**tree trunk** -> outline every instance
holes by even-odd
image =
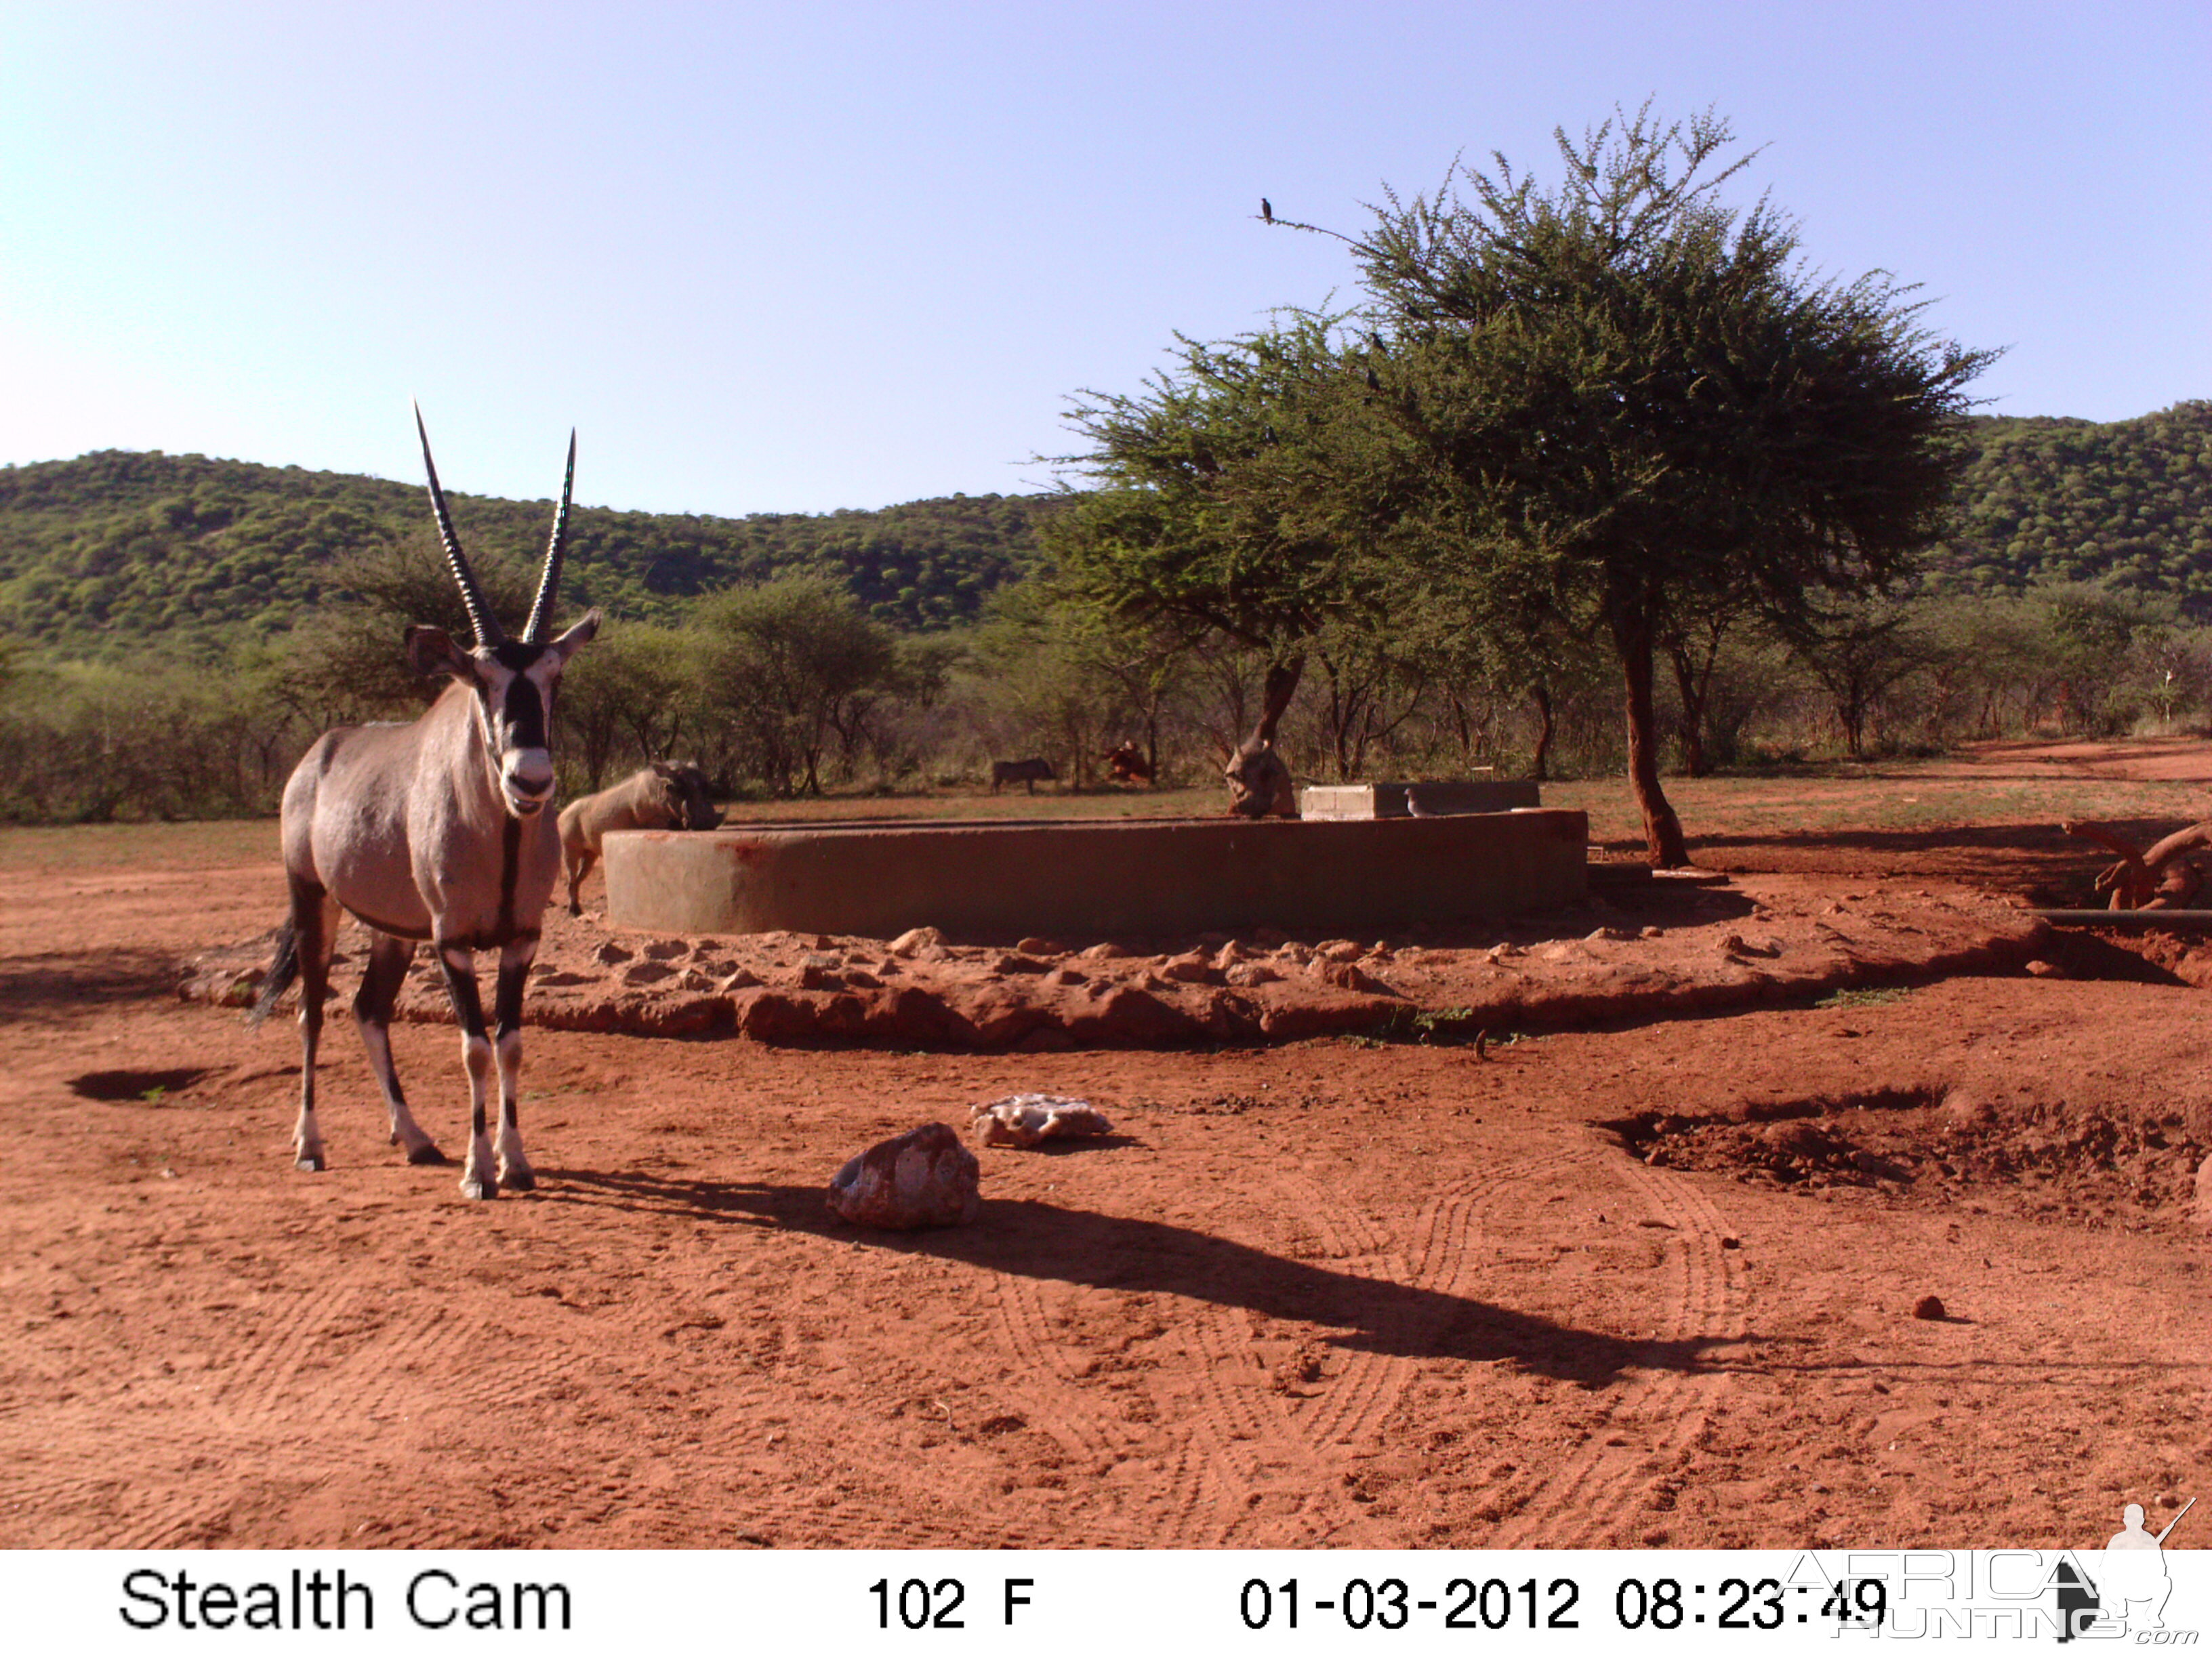
[[[1869,699],[1853,680],[1845,693],[1837,698],[1838,718],[1844,737],[1846,758],[1855,760],[1863,759],[1863,737]]]
[[[1372,716],[1371,686],[1362,686],[1350,664],[1341,667],[1324,653],[1320,658],[1329,690],[1327,715],[1337,782],[1349,782],[1359,775]]]
[[[1613,629],[1626,680],[1629,774],[1644,822],[1652,863],[1657,868],[1683,867],[1691,864],[1681,826],[1661,786],[1654,702],[1654,640],[1648,618],[1640,613],[1617,619]]]
[[[1532,768],[1532,780],[1540,783],[1548,781],[1548,755],[1555,738],[1555,711],[1548,682],[1538,680],[1531,689],[1531,695],[1539,712],[1539,726]]]
[[[1684,770],[1693,779],[1708,775],[1712,768],[1705,745],[1705,712],[1718,646],[1719,630],[1714,630],[1701,666],[1693,660],[1688,641],[1680,638],[1669,641],[1666,648],[1672,664],[1683,709]]]
[[[1297,690],[1305,660],[1303,653],[1285,661],[1272,663],[1267,670],[1263,688],[1262,712],[1254,735],[1258,743],[1273,745],[1279,723]]]

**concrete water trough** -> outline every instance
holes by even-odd
[[[1074,939],[1158,936],[1257,927],[1357,933],[1430,921],[1455,921],[1553,909],[1585,896],[1587,818],[1582,811],[1543,808],[1459,816],[1317,822],[1182,819],[777,824],[696,832],[641,830],[610,833],[605,842],[607,917],[615,925],[683,935],[784,931],[888,938],[921,925],[979,939],[1042,934]]]
[[[1447,781],[1310,786],[1300,791],[1300,813],[1305,820],[1365,819],[1389,817],[1458,816],[1540,806],[1540,785],[1532,781],[1450,780]]]

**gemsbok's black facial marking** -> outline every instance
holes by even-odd
[[[504,712],[510,748],[549,748],[545,702],[536,683],[527,674],[519,673],[507,684]]]
[[[518,749],[549,749],[548,699],[532,676],[519,672],[507,678],[503,687],[480,677],[474,683],[474,690],[495,753],[503,754]]]

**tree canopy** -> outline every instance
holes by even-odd
[[[1897,576],[1942,530],[1967,382],[1990,358],[1928,333],[1910,291],[1879,271],[1844,283],[1805,275],[1796,226],[1763,199],[1742,210],[1723,204],[1719,191],[1752,158],[1723,161],[1733,136],[1712,114],[1662,126],[1646,111],[1607,122],[1577,140],[1557,134],[1562,179],[1548,191],[1500,156],[1488,171],[1468,166],[1435,196],[1389,197],[1356,251],[1365,280],[1374,401],[1412,446],[1429,554],[1479,588],[1497,578],[1612,638],[1625,678],[1630,767],[1655,861],[1686,863],[1682,832],[1659,784],[1652,659],[1665,633],[1705,609],[1753,601],[1785,627],[1823,590],[1860,592]]]
[[[1071,425],[1093,441],[1087,453],[1067,459],[1098,486],[1074,495],[1042,536],[1060,592],[1130,622],[1168,622],[1194,636],[1210,631],[1259,653],[1268,672],[1259,729],[1267,738],[1297,685],[1305,658],[1332,624],[1357,615],[1372,623],[1394,579],[1387,548],[1395,526],[1364,481],[1387,434],[1366,415],[1352,362],[1333,340],[1329,319],[1304,318],[1231,341],[1209,344],[1181,338],[1173,371],[1153,376],[1137,396],[1084,397],[1071,412]]]

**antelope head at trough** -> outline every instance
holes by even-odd
[[[563,559],[575,450],[572,432],[563,487],[532,611],[520,640],[507,635],[476,580],[450,519],[418,409],[416,415],[430,500],[445,555],[476,635],[467,647],[438,627],[410,627],[404,645],[413,666],[452,682],[412,724],[336,727],[309,748],[286,785],[281,831],[291,908],[254,1012],[262,1018],[295,977],[301,981],[302,1085],[295,1146],[298,1168],[321,1171],[328,1158],[315,1111],[315,1063],[337,929],[343,912],[368,929],[368,963],[353,1010],[390,1116],[392,1139],[414,1164],[446,1161],[411,1115],[392,1061],[387,1024],[417,943],[431,944],[459,1028],[471,1097],[471,1138],[461,1190],[475,1199],[535,1186],[518,1127],[523,991],[561,861],[550,744],[555,701],[563,668],[599,626],[595,610],[560,635],[550,634]],[[489,1032],[474,970],[477,950],[499,951],[493,1027]],[[495,1073],[499,1099],[496,1164],[486,1107]]]

